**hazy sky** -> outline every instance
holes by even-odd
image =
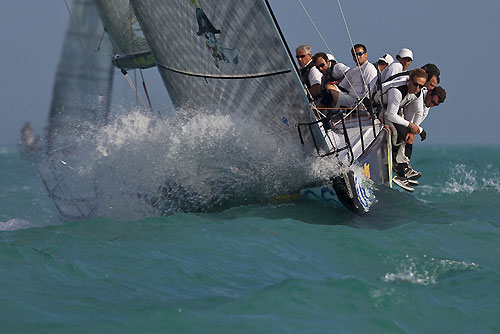
[[[423,125],[429,137],[424,144],[457,143],[475,143],[500,144],[500,109],[497,102],[499,69],[498,62],[500,47],[498,43],[500,1],[490,0],[465,1],[461,0],[421,0],[417,1],[393,0],[363,1],[340,1],[354,42],[367,45],[369,60],[373,62],[386,52],[394,55],[403,47],[413,49],[415,59],[411,69],[429,62],[435,63],[441,70],[441,85],[447,90],[447,101],[440,106],[432,109]],[[38,133],[42,132],[46,122],[51,99],[55,74],[69,17],[63,0],[2,1],[0,16],[0,38],[2,71],[0,97],[2,109],[0,124],[0,145],[8,145],[17,143],[19,130],[27,119],[31,121]],[[349,52],[350,44],[336,0],[302,0],[338,60],[352,67],[352,59]],[[311,43],[314,52],[327,50],[297,0],[269,0],[292,50],[299,44]],[[154,101],[165,103],[166,98],[156,71],[152,68],[147,75],[156,87],[152,88]]]

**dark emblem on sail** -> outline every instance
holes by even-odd
[[[223,47],[221,42],[217,39],[216,35],[221,33],[220,29],[216,29],[207,16],[201,7],[201,0],[196,5],[196,0],[189,0],[196,8],[196,17],[198,25],[198,29],[197,36],[203,36],[205,40],[205,44],[207,48],[211,53],[216,67],[219,68],[219,62],[223,61],[227,63],[238,64],[238,49],[234,48],[229,48]]]

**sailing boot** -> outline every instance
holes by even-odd
[[[409,192],[413,192],[414,190],[414,188],[410,186],[410,185],[407,179],[403,177],[397,175],[393,177],[392,181],[403,189]]]
[[[415,180],[421,177],[422,175],[422,173],[413,169],[411,165],[407,165],[409,166],[406,168],[405,167],[404,173],[405,177],[409,179]]]

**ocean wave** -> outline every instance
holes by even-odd
[[[39,227],[39,225],[35,223],[30,222],[30,221],[18,218],[14,218],[9,220],[5,222],[0,222],[0,231],[12,231],[25,229],[33,227]]]
[[[406,282],[419,285],[427,285],[436,284],[439,277],[451,272],[462,271],[476,270],[480,269],[479,265],[473,262],[460,261],[445,259],[428,258],[428,256],[424,254],[424,260],[419,260],[406,255],[405,260],[401,261],[399,267],[396,271],[386,273],[382,278],[383,281],[388,283],[397,282]]]

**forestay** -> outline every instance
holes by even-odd
[[[232,1],[227,0],[131,0],[142,29],[155,57],[160,72],[170,96],[175,106],[211,111],[216,110],[240,115],[242,124],[246,121],[257,124],[271,134],[279,133],[276,137],[299,144],[296,130],[292,126],[302,122],[310,122],[314,117],[292,61],[271,13],[267,1],[259,0]]]

